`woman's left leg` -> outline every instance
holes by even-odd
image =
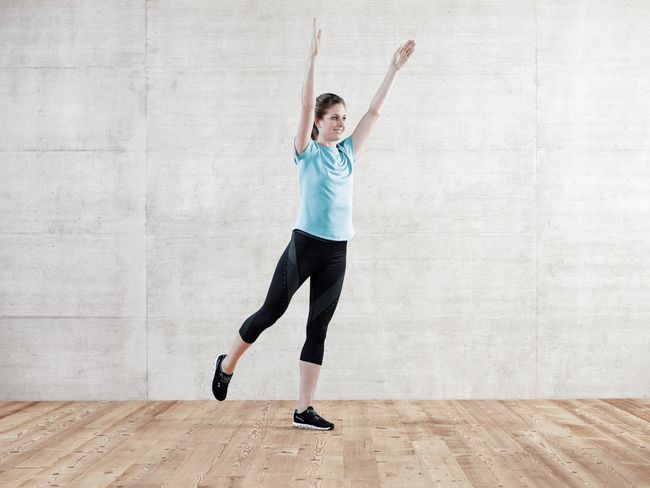
[[[298,412],[302,412],[312,403],[324,355],[324,344],[328,327],[338,303],[343,285],[346,265],[346,246],[340,245],[333,249],[332,253],[323,269],[312,274],[310,278],[310,305],[306,331],[306,340],[302,349],[300,359],[300,395]]]

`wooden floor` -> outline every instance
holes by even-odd
[[[0,484],[1,488],[48,486],[71,487],[259,487],[447,487],[650,487],[650,399],[590,399],[565,401],[467,401],[315,401],[315,409],[337,425],[333,431],[309,431],[291,428],[294,401],[5,402],[0,404]]]

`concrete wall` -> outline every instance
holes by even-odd
[[[349,243],[347,272],[342,297],[330,326],[317,398],[534,398],[649,396],[650,388],[650,162],[650,3],[643,1],[468,1],[260,2],[118,0],[111,2],[0,0],[0,399],[208,399],[213,356],[226,350],[244,319],[261,306],[278,259],[290,237],[301,196],[291,155],[313,15],[323,30],[315,91],[340,93],[348,103],[348,135],[367,108],[399,43],[416,38],[416,53],[400,75],[377,126],[356,163],[354,220],[358,235]],[[309,287],[303,283],[282,319],[265,332],[239,363],[229,399],[298,398],[298,357],[304,339]]]

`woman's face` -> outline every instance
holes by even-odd
[[[325,140],[335,141],[341,138],[345,129],[346,117],[346,111],[345,107],[341,102],[332,106],[328,109],[322,119],[316,119],[315,123],[319,131],[319,137]]]

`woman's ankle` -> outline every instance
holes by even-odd
[[[222,362],[221,365],[221,367],[222,371],[226,374],[231,374],[234,372],[234,368],[231,369],[230,366],[226,367],[226,362],[228,358],[227,355]]]

